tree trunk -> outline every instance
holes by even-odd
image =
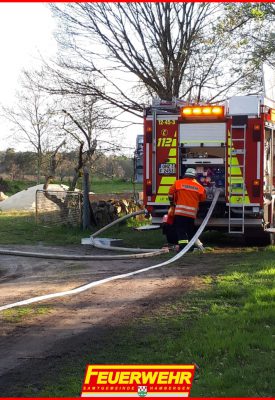
[[[83,170],[83,205],[82,222],[83,230],[85,230],[91,227],[91,213],[89,197],[89,173],[86,167],[84,167]]]

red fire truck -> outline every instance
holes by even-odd
[[[247,240],[274,243],[275,228],[275,102],[260,96],[235,96],[223,104],[188,104],[183,101],[176,100],[172,102],[156,101],[144,111],[144,204],[152,216],[152,224],[160,223],[169,206],[168,191],[173,182],[182,176],[188,167],[196,168],[198,181],[207,189],[207,201],[201,204],[196,223],[199,225],[206,214],[217,188],[221,191],[217,204],[207,227],[213,229],[220,229],[233,234],[243,234]]]

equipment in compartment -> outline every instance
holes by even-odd
[[[224,166],[196,166],[197,178],[200,184],[204,186],[206,190],[208,200],[212,200],[214,196],[215,192],[217,188],[221,190],[221,196],[225,196],[225,170]]]
[[[205,187],[207,195],[207,200],[212,200],[214,196],[216,189],[221,189],[221,197],[225,197],[225,167],[221,165],[216,166],[210,165],[205,166],[200,164],[200,166],[196,165],[189,164],[187,165],[183,165],[183,169],[182,171],[183,175],[188,166],[196,169],[198,182]]]
[[[198,182],[204,186],[206,190],[208,200],[212,200],[214,196],[215,192],[217,188],[221,190],[220,199],[225,197],[225,147],[215,148],[207,147],[203,148],[193,147],[181,147],[180,151],[181,159],[181,176],[183,176],[187,168],[191,167],[195,169],[197,173],[197,178]]]

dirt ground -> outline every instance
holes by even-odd
[[[44,315],[26,316],[19,321],[13,320],[7,321],[7,313],[0,311],[0,396],[13,396],[13,380],[25,387],[39,381],[39,377],[66,354],[76,348],[84,348],[87,335],[97,338],[103,335],[105,329],[114,329],[125,321],[130,320],[147,308],[154,308],[167,299],[170,300],[177,295],[203,285],[203,274],[215,274],[221,272],[224,264],[223,257],[228,251],[220,250],[212,253],[188,255],[170,266],[163,267],[124,279],[106,283],[76,295],[72,295],[32,304],[31,308],[49,306]],[[37,296],[71,289],[104,278],[158,264],[163,257],[136,260],[110,261],[66,261],[7,256],[0,256],[0,306]],[[55,253],[90,254],[108,254],[106,252],[79,246],[69,248],[36,246],[35,251]],[[29,246],[20,246],[21,250],[35,250]],[[232,254],[228,254],[234,261],[234,253],[239,253],[236,247]],[[39,363],[39,369],[35,366]]]

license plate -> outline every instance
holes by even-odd
[[[176,165],[174,164],[160,164],[159,167],[159,174],[162,175],[171,175],[176,173]]]

